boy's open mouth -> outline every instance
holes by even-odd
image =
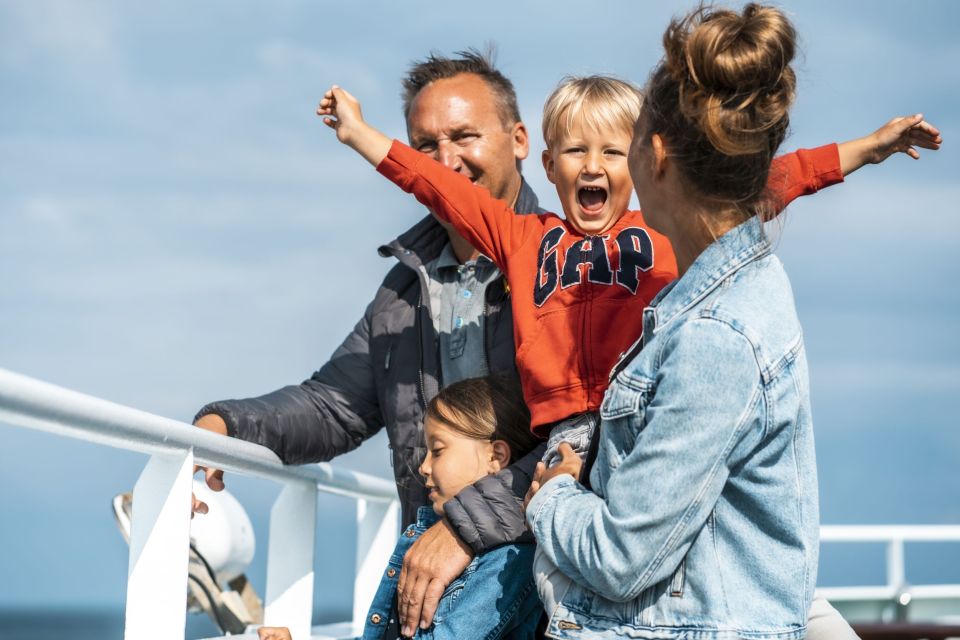
[[[602,209],[607,199],[607,191],[602,187],[587,186],[579,188],[577,192],[577,198],[580,205],[583,210],[589,213],[597,213]]]

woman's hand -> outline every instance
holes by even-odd
[[[289,629],[285,627],[261,627],[257,630],[258,632],[259,640],[292,640],[292,639]]]
[[[555,477],[565,474],[571,475],[575,480],[579,478],[582,469],[583,463],[580,457],[573,449],[570,444],[564,441],[560,443],[558,450],[561,460],[553,466],[547,469],[543,462],[537,464],[533,480],[524,500],[524,508],[526,509],[530,501],[543,485]]]

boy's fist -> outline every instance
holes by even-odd
[[[357,99],[348,92],[334,84],[324,95],[317,108],[317,115],[322,117],[324,124],[335,130],[338,140],[345,144],[351,144],[358,128],[365,124],[362,116],[360,104]]]

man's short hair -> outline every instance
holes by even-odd
[[[495,50],[490,46],[485,52],[472,48],[455,52],[451,58],[432,51],[423,61],[414,61],[403,80],[403,90],[402,94],[404,118],[408,120],[411,105],[415,97],[428,85],[438,80],[451,78],[464,73],[474,74],[484,80],[493,93],[498,103],[498,114],[505,128],[509,127],[521,120],[514,85],[495,66]]]

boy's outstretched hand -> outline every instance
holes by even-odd
[[[327,126],[335,130],[338,140],[357,151],[372,164],[376,166],[386,157],[392,144],[392,140],[368,124],[363,118],[359,101],[348,92],[334,84],[324,95],[319,104],[316,112]]]
[[[879,164],[895,153],[902,152],[917,160],[920,156],[917,147],[937,151],[942,143],[942,137],[938,129],[924,120],[922,114],[894,118],[868,136],[839,145],[840,150],[841,170],[845,176],[866,164]]]

